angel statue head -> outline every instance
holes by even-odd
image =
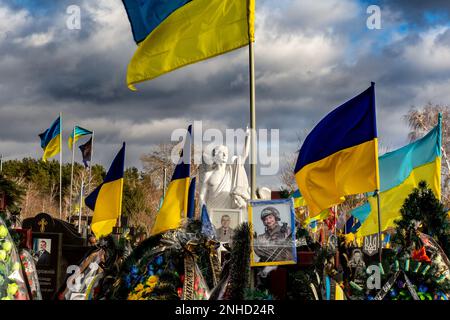
[[[222,164],[227,163],[229,151],[227,146],[223,145],[218,145],[220,146],[216,146],[212,151],[213,162],[216,164]]]

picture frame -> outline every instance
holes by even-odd
[[[220,209],[216,208],[211,210],[210,215],[210,219],[215,229],[218,241],[222,243],[232,243],[232,238],[234,234],[234,231],[238,225],[242,222],[242,210],[238,209]]]
[[[32,232],[32,255],[34,260],[35,258],[37,272],[42,295],[43,299],[51,299],[56,291],[60,286],[61,282],[62,244],[62,233],[40,232]],[[42,241],[45,241],[48,254],[45,262],[41,263],[37,263],[41,255],[39,252]]]
[[[297,256],[295,236],[295,217],[294,204],[292,198],[287,199],[267,200],[251,200],[248,204],[248,220],[250,224],[251,234],[251,267],[268,266],[288,265],[297,263]]]

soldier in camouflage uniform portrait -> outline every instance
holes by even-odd
[[[259,262],[288,261],[294,260],[292,249],[292,235],[291,228],[287,225],[289,224],[282,221],[280,225],[281,220],[279,211],[274,207],[266,207],[261,212],[261,219],[265,227],[265,232],[262,234],[254,235],[254,252],[259,258]]]

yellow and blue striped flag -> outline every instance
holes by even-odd
[[[346,195],[362,193],[379,189],[378,162],[378,148],[375,107],[375,87],[373,82],[370,87],[362,93],[340,106],[326,116],[312,131],[305,140],[301,148],[295,169],[296,181],[309,209],[309,213],[312,218],[326,209],[343,202]]]
[[[68,142],[68,146],[71,151],[72,148],[74,143],[82,136],[92,134],[92,131],[90,131],[81,127],[77,126],[75,126],[74,129],[69,137]]]
[[[304,199],[299,190],[298,188],[291,196],[293,198],[294,202],[294,208],[298,208],[304,206],[306,206],[306,203]]]
[[[391,227],[395,227],[394,221],[401,217],[400,210],[405,200],[413,190],[422,180],[427,182],[428,186],[432,189],[437,198],[441,199],[441,116],[439,116],[438,125],[434,128],[424,137],[397,150],[385,154],[379,158],[380,182],[380,195],[381,231],[384,231]],[[376,197],[369,197],[369,202],[352,211],[352,215],[362,222],[361,226],[357,232],[358,236],[364,236],[376,233],[378,232],[378,217]]]
[[[196,181],[196,177],[195,177],[191,179],[190,184],[188,195],[188,196],[187,217],[190,219],[194,219],[195,217],[195,197]]]
[[[149,0],[123,0],[131,25],[134,38],[138,44],[138,48],[129,64],[127,74],[127,83],[130,89],[134,90],[134,84],[155,78],[166,73],[190,64],[210,58],[247,45],[254,40],[254,22],[255,0]]]
[[[125,141],[122,147],[112,163],[102,184],[97,187],[85,200],[85,205],[94,211],[91,228],[97,238],[109,235],[112,231],[117,221],[121,214],[122,206],[125,154]]]
[[[191,134],[192,126],[189,126],[186,137],[183,149],[181,153],[179,162],[175,168],[171,181],[168,186],[168,188],[161,207],[156,217],[155,223],[152,229],[151,235],[155,235],[169,230],[178,228],[182,220],[183,219],[187,218],[188,210],[188,200],[190,184],[190,157],[191,143],[192,139]]]
[[[39,135],[41,142],[41,146],[44,151],[42,158],[44,162],[48,159],[58,154],[61,150],[61,117],[58,117],[53,123],[49,129]]]

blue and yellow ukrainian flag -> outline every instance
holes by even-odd
[[[378,165],[378,148],[375,107],[375,88],[373,82],[371,87],[359,95],[335,109],[323,119],[318,124],[307,137],[301,148],[295,169],[296,181],[309,209],[310,217],[320,214],[323,210],[346,200],[343,196],[377,190],[379,186]]]
[[[42,158],[44,162],[48,159],[58,154],[61,150],[61,117],[58,117],[53,123],[49,129],[39,135],[41,142],[41,146],[44,151]]]
[[[319,214],[312,217],[310,216],[306,219],[304,220],[303,224],[305,225],[309,225],[328,219],[331,213],[331,209],[329,208],[327,208],[319,213]]]
[[[298,208],[301,207],[306,206],[306,203],[304,199],[299,190],[298,188],[291,196],[293,198],[294,202],[294,208]]]
[[[157,214],[155,223],[152,229],[151,235],[155,235],[169,230],[178,228],[182,220],[183,219],[187,218],[188,210],[188,202],[190,183],[190,157],[191,143],[192,139],[191,134],[192,127],[189,126],[184,145],[183,150],[180,155],[180,159],[174,171],[171,182],[169,184],[162,206]]]
[[[81,127],[77,126],[75,126],[74,129],[69,137],[68,142],[68,146],[71,151],[72,148],[74,143],[82,136],[92,134],[92,131],[90,131]]]
[[[196,181],[196,177],[195,177],[191,179],[190,184],[188,195],[187,217],[187,218],[192,219],[196,218],[195,217],[195,197]]]
[[[131,25],[134,38],[138,44],[138,48],[129,64],[127,74],[127,83],[130,89],[134,90],[134,84],[152,79],[181,67],[210,58],[247,45],[254,40],[254,22],[255,0],[123,0]]]
[[[123,185],[125,154],[125,141],[121,149],[114,159],[102,184],[97,187],[85,200],[85,205],[94,211],[91,228],[97,238],[109,235],[112,231],[117,221],[121,214],[122,206]]]
[[[413,190],[422,180],[426,181],[428,185],[433,191],[437,198],[441,199],[441,116],[439,116],[438,125],[434,128],[424,137],[397,150],[385,154],[379,158],[380,182],[380,195],[381,231],[386,230],[391,227],[395,227],[394,221],[401,218],[400,210],[405,200]],[[358,218],[362,223],[357,233],[358,237],[378,233],[377,197],[369,197],[369,202],[352,211],[352,215]]]

